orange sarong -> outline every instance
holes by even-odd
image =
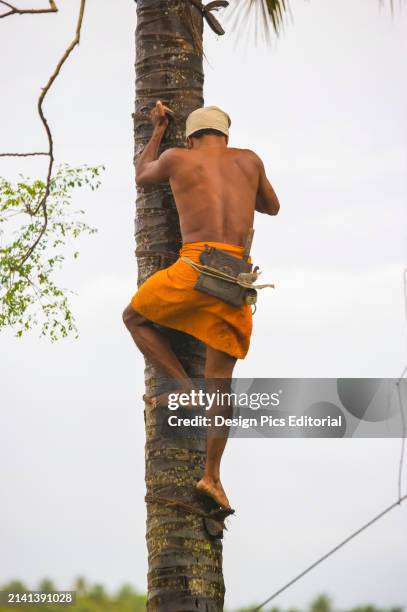
[[[190,334],[210,347],[224,352],[237,358],[244,358],[248,350],[252,328],[252,314],[250,305],[245,304],[241,307],[235,307],[217,298],[192,288],[200,274],[187,263],[179,259],[173,265],[154,274],[143,283],[131,300],[132,307],[145,318],[160,325]],[[219,248],[243,259],[244,247],[240,246],[215,242],[195,242],[184,244],[179,253],[198,263],[200,253],[204,250],[205,244]]]

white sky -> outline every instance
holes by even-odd
[[[258,217],[254,257],[278,288],[260,296],[251,351],[235,372],[241,377],[397,377],[406,361],[402,277],[406,261],[407,12],[396,7],[394,18],[374,0],[291,0],[293,20],[272,48],[236,43],[236,37],[219,38],[207,31],[205,103],[222,106],[232,115],[232,145],[255,149],[262,157],[282,204],[278,218]],[[46,111],[53,128],[57,162],[106,164],[101,191],[76,193],[78,205],[86,208],[88,221],[99,228],[98,236],[82,240],[79,261],[67,264],[62,283],[78,292],[74,302],[82,338],[52,345],[33,336],[18,341],[7,331],[2,338],[0,449],[2,500],[0,581],[20,577],[32,585],[46,574],[67,588],[79,572],[114,589],[125,580],[144,590],[146,573],[142,393],[143,363],[121,324],[121,312],[136,288],[136,267],[133,252],[134,175],[132,165],[132,118],[134,91],[134,2],[88,0],[81,41],[46,101]],[[395,499],[400,440],[238,440],[231,441],[224,460],[224,482],[237,513],[225,538],[224,566],[229,607],[260,601]],[[47,145],[34,108],[38,93],[72,35],[78,2],[62,2],[59,15],[14,17],[1,21],[0,150],[38,150]],[[407,505],[396,510],[276,600],[281,607],[304,606],[321,591],[332,595],[337,609],[369,602],[384,606],[407,605],[404,568],[407,560]],[[13,179],[20,171],[31,176],[43,176],[43,160],[0,160],[0,175]],[[20,0],[19,6],[32,6],[32,2]]]

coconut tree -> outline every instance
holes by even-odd
[[[202,475],[205,458],[205,433],[197,431],[192,435],[169,437],[165,431],[165,411],[145,404],[146,439],[145,452],[146,463],[147,541],[149,566],[148,575],[148,611],[168,612],[197,611],[213,612],[223,610],[224,588],[222,569],[222,550],[219,523],[207,519],[208,510],[194,499],[195,483]],[[134,120],[135,160],[145,146],[151,134],[149,111],[159,98],[176,112],[163,141],[163,148],[184,146],[185,118],[191,111],[203,105],[203,61],[202,38],[204,20],[218,35],[224,31],[212,12],[229,4],[224,0],[216,0],[203,7],[201,0],[138,0],[136,38],[136,94]],[[144,282],[152,273],[175,262],[181,243],[178,218],[169,184],[138,189],[137,196],[135,233],[137,246],[138,284]],[[204,363],[203,345],[185,334],[167,331],[175,351],[187,372],[193,377],[202,376]],[[281,20],[285,1],[247,0],[247,7],[266,9],[276,30]],[[147,362],[144,371],[147,395],[165,391],[166,380]]]

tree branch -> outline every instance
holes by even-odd
[[[20,153],[4,153],[0,154],[1,157],[9,156],[24,157],[39,155],[48,156],[49,160],[48,164],[44,195],[32,213],[36,216],[42,208],[43,220],[41,229],[37,237],[22,259],[21,265],[30,257],[46,231],[48,220],[46,203],[50,192],[50,187],[54,162],[54,146],[52,134],[48,121],[44,113],[43,106],[45,98],[59,74],[61,69],[75,47],[79,44],[86,0],[80,0],[80,4],[75,34],[73,39],[63,54],[45,86],[41,91],[37,104],[37,110],[47,136],[48,144],[48,152]],[[58,10],[53,0],[49,0],[51,7],[50,9],[32,9],[23,12],[54,12]],[[0,0],[0,4],[4,4],[10,7],[12,12],[20,12],[7,2]]]
[[[10,9],[9,11],[0,15],[0,19],[13,15],[34,14],[43,13],[58,12],[58,8],[54,0],[49,0],[50,8],[36,9],[20,9],[9,3],[4,0],[0,0],[0,4],[5,6]]]
[[[0,153],[0,157],[20,157],[39,156],[47,156],[50,154],[47,152],[38,152],[26,153],[22,153],[16,152],[18,153]]]

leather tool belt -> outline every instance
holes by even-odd
[[[254,285],[260,273],[257,266],[253,271],[252,265],[248,261],[254,230],[251,229],[245,247],[244,257],[241,259],[220,249],[206,245],[204,250],[200,255],[200,265],[186,257],[180,258],[200,272],[200,274],[193,289],[206,293],[224,301],[236,307],[240,307],[244,304],[256,304],[257,298],[257,289],[275,286],[271,284],[261,285]]]

